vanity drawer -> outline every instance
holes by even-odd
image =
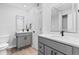
[[[72,53],[72,47],[58,42],[45,38],[41,37],[39,37],[39,42],[41,42],[48,46],[49,46],[59,51],[64,53],[65,54],[71,55]]]
[[[54,55],[66,55],[62,53],[55,50],[54,51]]]
[[[54,50],[46,46],[45,47],[45,55],[54,55]]]
[[[30,33],[17,33],[16,36],[23,36],[32,35],[31,31]]]
[[[65,55],[63,53],[59,52],[54,49],[51,48],[47,46],[45,46],[45,55]]]
[[[38,45],[39,52],[40,50],[43,54],[44,50],[44,45],[43,44],[39,42]]]

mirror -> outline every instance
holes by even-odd
[[[75,3],[76,4],[72,3],[64,3],[62,4],[63,3],[59,4],[56,6],[52,8],[51,13],[52,14],[51,17],[51,32],[59,32],[63,30],[63,31],[68,32],[77,32],[76,26],[78,25],[76,25],[77,21],[76,23],[77,17],[77,4]]]
[[[51,10],[52,14],[51,21],[51,32],[58,32],[59,30],[59,10],[55,8],[52,8],[52,12]]]
[[[21,16],[17,15],[16,18],[16,31],[23,31],[24,29],[24,16]]]

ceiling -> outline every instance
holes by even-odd
[[[19,8],[26,10],[29,10],[33,7],[37,7],[38,4],[36,3],[8,3],[8,5],[11,5],[16,7]]]
[[[30,10],[34,7],[36,7],[40,6],[42,4],[39,5],[39,3],[0,3],[0,5],[5,4],[6,4],[17,7],[18,8],[20,8],[26,10]],[[60,11],[67,10],[68,9],[72,9],[72,3],[58,3],[53,7],[56,9]]]
[[[75,3],[76,4],[72,3],[61,3],[57,5],[54,7],[60,11],[71,9],[77,4]],[[73,5],[73,6],[72,7],[72,5]]]

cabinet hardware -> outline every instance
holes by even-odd
[[[41,46],[40,48],[42,48]]]
[[[53,55],[53,51],[51,51],[51,55]]]
[[[32,32],[35,33],[35,31]]]

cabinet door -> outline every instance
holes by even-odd
[[[79,55],[79,48],[75,47],[73,47],[73,55]]]
[[[29,45],[32,44],[32,36],[30,35],[26,35],[28,36],[25,36],[24,40],[25,38],[25,45]]]
[[[25,41],[23,36],[19,36],[21,37],[18,37],[18,48],[24,47],[25,45]]]
[[[43,55],[43,53],[39,52],[38,51],[38,55]]]
[[[44,45],[42,43],[38,42],[38,50],[42,52],[43,54],[44,52]]]
[[[54,55],[54,50],[46,46],[45,47],[45,55]]]

